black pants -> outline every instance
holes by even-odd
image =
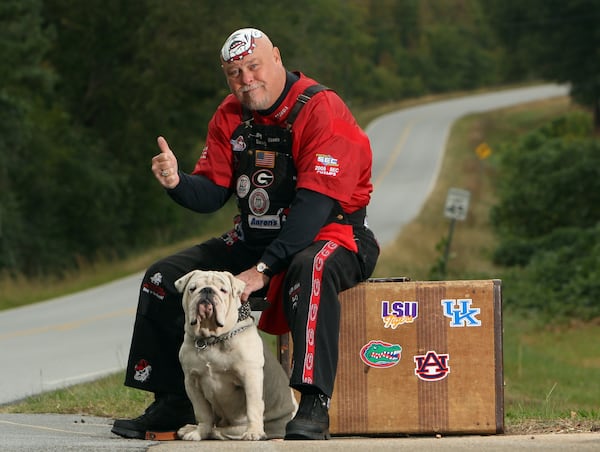
[[[359,253],[354,253],[331,242],[323,241],[316,242],[294,256],[286,272],[283,291],[284,308],[294,343],[293,366],[290,385],[299,390],[319,390],[331,397],[337,368],[340,313],[339,292],[352,287],[372,274],[379,254],[379,248],[371,230],[356,226],[354,230]],[[125,381],[127,386],[158,393],[174,393],[185,394],[183,373],[177,356],[183,339],[184,315],[182,305],[182,297],[174,287],[174,281],[194,269],[225,271],[237,274],[256,264],[262,254],[263,249],[252,249],[229,233],[160,260],[149,267],[142,281]]]

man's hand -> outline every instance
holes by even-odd
[[[242,302],[246,302],[251,294],[256,291],[261,289],[267,285],[270,279],[269,277],[257,271],[256,267],[254,266],[235,276],[239,279],[246,283],[244,290],[240,297]]]
[[[160,153],[152,158],[152,171],[155,176],[161,185],[167,189],[171,189],[175,187],[179,184],[180,180],[178,173],[178,163],[174,154],[171,150],[166,140],[160,135],[157,140]]]

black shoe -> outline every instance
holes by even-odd
[[[126,438],[145,439],[147,431],[175,431],[187,424],[196,424],[192,404],[186,397],[179,395],[162,395],[155,395],[155,401],[145,410],[144,414],[134,419],[119,419],[115,420],[111,431],[116,434]]]
[[[326,395],[320,394],[302,394],[298,410],[295,416],[286,426],[285,440],[326,440],[330,439],[329,428],[329,416],[328,412],[329,404],[329,399]]]

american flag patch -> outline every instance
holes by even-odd
[[[255,156],[255,166],[260,167],[273,168],[275,165],[275,152],[271,151],[257,150]]]

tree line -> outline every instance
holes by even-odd
[[[506,269],[503,276],[505,288],[503,302],[505,309],[533,312],[542,320],[600,318],[600,209],[600,140],[592,136],[592,123],[590,115],[575,111],[559,118],[501,147],[499,153],[497,189],[498,201],[491,211],[491,222],[495,230],[498,243],[493,255],[494,262]]]
[[[150,158],[157,152],[155,136],[166,135],[184,170],[190,171],[199,154],[209,118],[228,90],[219,65],[218,50],[230,32],[245,25],[264,29],[280,49],[287,69],[300,70],[339,92],[353,109],[435,93],[468,90],[542,78],[572,83],[574,96],[583,104],[597,109],[600,89],[597,27],[600,5],[592,0],[573,0],[561,3],[538,0],[310,0],[302,2],[263,1],[250,5],[234,1],[170,0],[4,0],[0,4],[0,256],[0,272],[30,276],[59,273],[100,256],[123,257],[133,251],[178,240],[198,233],[203,227],[202,216],[183,210],[166,197],[150,173]]]

